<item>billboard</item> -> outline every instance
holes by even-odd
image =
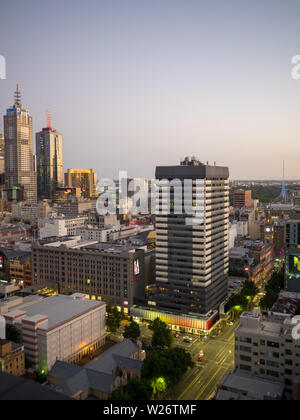
[[[293,275],[300,275],[300,254],[299,256],[295,255],[290,255],[289,258],[289,273]]]
[[[139,259],[135,259],[134,262],[134,276],[136,276],[140,274],[140,270]]]

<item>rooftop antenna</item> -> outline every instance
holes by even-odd
[[[51,110],[49,105],[47,109],[46,120],[46,127],[47,129],[51,129],[52,128],[51,123]]]
[[[19,85],[17,82],[16,86],[16,90],[14,94],[15,104],[17,106],[21,106],[21,92],[19,90]]]

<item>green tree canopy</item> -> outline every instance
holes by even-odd
[[[142,379],[148,379],[152,381],[161,378],[165,379],[167,384],[170,386],[172,386],[179,382],[184,373],[188,370],[187,369],[194,366],[191,355],[181,348],[176,347],[171,349],[163,350],[154,350],[148,354],[144,363],[142,371]]]
[[[255,284],[252,280],[246,280],[243,285],[242,290],[242,294],[247,297],[248,296],[252,297],[252,298],[257,295],[258,291],[258,289]]]
[[[111,332],[116,332],[120,326],[121,325],[122,315],[117,309],[118,308],[114,307],[110,304],[108,304],[107,307],[106,312],[107,310],[107,319],[106,323],[107,329]]]
[[[127,385],[119,388],[113,392],[109,400],[127,400],[146,401],[151,400],[153,395],[153,388],[149,380],[145,380],[131,379]]]
[[[150,323],[149,328],[149,329],[153,331],[152,341],[152,345],[156,347],[171,347],[174,341],[174,337],[171,331],[168,327],[167,324],[162,321],[158,318],[157,318],[152,322]]]
[[[140,332],[140,328],[138,323],[134,321],[132,321],[129,325],[125,327],[124,336],[124,338],[131,339],[135,340],[139,338],[141,333]]]

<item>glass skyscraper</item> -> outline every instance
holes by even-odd
[[[32,128],[32,118],[26,109],[22,108],[21,101],[21,95],[17,84],[17,89],[15,93],[15,102],[13,106],[7,110],[4,121],[5,155],[5,175],[6,189],[11,191],[15,189],[22,190],[22,200],[32,203],[36,203],[37,199],[36,178],[33,166]]]
[[[36,156],[37,178],[37,190],[39,199],[52,199],[53,192],[59,187],[63,186],[63,182],[64,178],[63,173],[63,161],[62,138],[62,134],[51,127],[51,121],[48,115],[47,122],[47,127],[40,132],[36,134]]]

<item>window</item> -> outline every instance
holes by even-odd
[[[241,363],[240,368],[242,370],[249,371],[250,373],[251,369],[251,366],[243,365]]]

